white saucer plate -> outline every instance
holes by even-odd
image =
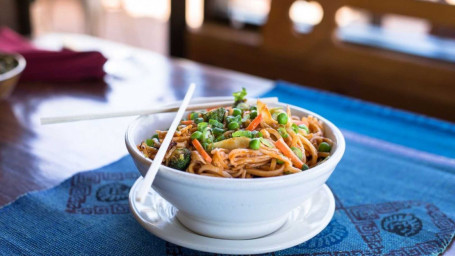
[[[197,234],[189,230],[180,223],[175,216],[178,210],[151,189],[143,204],[136,202],[135,197],[136,192],[142,182],[143,178],[139,177],[130,190],[129,199],[129,203],[131,211],[138,222],[147,230],[158,237],[171,243],[188,248],[206,252],[228,254],[255,254],[272,252],[292,247],[308,240],[312,238],[322,231],[328,224],[332,218],[335,210],[335,200],[331,191],[327,185],[324,185],[307,200],[301,205],[293,210],[289,215],[287,220],[283,226],[276,231],[266,236],[254,239],[242,240],[227,240],[208,237]]]

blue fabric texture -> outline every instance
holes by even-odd
[[[264,96],[278,96],[281,101],[307,108],[326,117],[342,129],[347,143],[345,155],[328,182],[336,198],[336,209],[334,217],[326,229],[309,241],[288,249],[265,255],[439,255],[452,240],[455,232],[455,125],[445,122],[299,86],[278,82],[276,87]],[[129,189],[139,175],[130,157],[126,156],[118,161],[100,169],[80,173],[49,190],[26,194],[11,204],[0,209],[0,255],[212,255],[177,246],[162,240],[149,233],[136,222],[129,211],[127,198]]]

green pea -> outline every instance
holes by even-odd
[[[276,159],[276,163],[279,164],[284,164],[284,161],[280,160],[281,159]]]
[[[253,136],[252,137],[252,132],[247,130],[241,130],[234,132],[232,135],[232,137],[243,137],[252,138]]]
[[[299,148],[295,147],[291,147],[291,149],[297,157],[301,160],[303,160],[303,154],[301,150]]]
[[[279,134],[285,139],[289,137],[289,136],[285,128],[283,127],[279,127],[278,130]]]
[[[190,119],[193,120],[197,119],[199,117],[199,113],[195,112],[192,112],[190,115]]]
[[[200,139],[202,136],[202,132],[198,131],[196,131],[191,135],[191,139]]]
[[[237,122],[230,122],[228,125],[229,130],[234,130],[239,128],[239,123]]]
[[[256,110],[257,110],[257,107],[255,106],[251,106],[250,109],[251,111]]]
[[[298,127],[301,129],[305,130],[308,135],[310,133],[308,127],[306,125],[302,124],[301,123]]]
[[[224,129],[220,128],[216,128],[218,127],[214,128],[213,127],[212,131],[215,136],[218,136],[224,133],[225,131]]]
[[[321,152],[330,152],[331,150],[331,146],[326,142],[322,142],[319,146],[318,151]]]
[[[241,116],[242,112],[242,110],[238,108],[233,108],[233,114],[232,112],[233,116]]]
[[[196,124],[198,124],[204,122],[204,119],[201,117],[199,117],[194,120]]]
[[[222,125],[224,124],[214,119],[210,119],[209,122],[209,123],[212,127],[223,128],[224,125]]]
[[[302,169],[302,171],[308,170],[309,168],[310,167],[306,164],[303,164]]]
[[[277,117],[277,119],[278,123],[283,125],[287,124],[288,120],[288,117],[286,113],[280,113]]]
[[[147,146],[152,147],[154,146],[154,142],[152,138],[148,139],[146,139],[146,142]]]
[[[159,138],[158,134],[155,134],[151,137],[154,138],[159,139]]]
[[[255,138],[255,139],[250,140],[249,147],[254,150],[258,150],[260,147],[260,143],[259,139]]]
[[[254,110],[250,112],[250,117],[251,119],[255,119],[256,118],[258,114],[256,110]]]

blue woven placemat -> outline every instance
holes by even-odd
[[[295,86],[279,81],[276,87],[266,95],[278,96],[281,101],[301,106],[317,112],[331,120],[343,130],[347,144],[345,156],[328,182],[337,199],[336,210],[333,220],[323,232],[307,242],[289,249],[268,254],[275,255],[437,255],[449,244],[455,232],[455,125],[448,123],[323,92]],[[127,199],[129,188],[139,175],[128,155],[114,163],[93,171],[79,173],[61,184],[49,190],[30,193],[21,197],[13,203],[0,209],[0,255],[206,255],[206,253],[191,250],[168,243],[150,234],[137,223],[129,212]]]

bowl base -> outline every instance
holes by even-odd
[[[277,230],[282,226],[283,226],[287,219],[289,214],[287,214],[276,219],[251,223],[238,223],[226,222],[222,223],[218,222],[213,222],[192,217],[179,210],[176,215],[177,218],[181,224],[190,230],[201,235],[214,238],[237,240],[259,238],[270,234]]]

